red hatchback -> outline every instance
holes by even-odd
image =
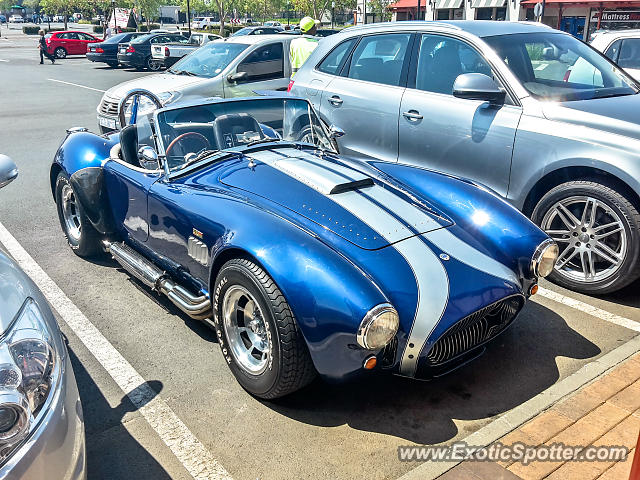
[[[102,40],[87,33],[78,31],[61,31],[48,34],[45,37],[49,53],[55,55],[56,58],[64,58],[68,55],[86,55],[88,44],[92,43],[101,42]]]

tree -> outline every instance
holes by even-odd
[[[306,15],[310,15],[315,19],[321,20],[324,14],[331,6],[331,0],[293,0],[293,4],[296,9],[302,12]],[[351,10],[355,8],[356,0],[332,0],[336,2],[334,7],[338,10],[342,10],[347,9]]]
[[[369,0],[370,12],[374,14],[374,16],[380,16],[382,21],[390,21],[392,16],[388,6],[395,2],[391,0]]]
[[[45,13],[49,15],[59,14],[64,16],[64,28],[67,29],[68,19],[74,12],[85,9],[88,0],[40,0],[40,6]]]
[[[159,15],[159,8],[166,2],[163,0],[137,0],[136,3],[139,9],[139,13],[140,13],[145,17],[147,26],[148,28],[151,20]]]

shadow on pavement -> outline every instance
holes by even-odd
[[[596,298],[627,306],[636,307],[636,308],[640,307],[640,296],[638,292],[640,292],[640,279],[633,282],[625,288],[613,293],[601,296],[597,296]]]
[[[352,428],[386,434],[421,444],[434,444],[447,441],[460,433],[453,420],[475,420],[486,419],[505,412],[523,403],[554,384],[560,376],[556,361],[557,356],[584,360],[598,355],[601,351],[597,346],[569,327],[563,318],[540,304],[530,302],[509,330],[489,344],[485,355],[444,377],[430,381],[417,381],[394,376],[374,375],[359,382],[340,385],[331,385],[319,380],[303,390],[285,398],[267,405],[283,415],[308,424],[319,426],[336,426],[347,424]]]
[[[88,480],[97,479],[105,480],[110,479],[162,480],[172,478],[148,451],[133,438],[122,423],[123,419],[126,414],[137,410],[125,394],[117,406],[111,407],[102,393],[73,351],[69,348],[70,359],[74,370],[82,403],[85,428]],[[163,387],[162,382],[151,380],[148,384],[154,392],[159,393]]]

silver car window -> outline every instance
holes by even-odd
[[[623,40],[620,49],[619,57],[617,63],[623,68],[636,69],[640,69],[640,39],[636,38],[628,38]]]
[[[348,77],[355,79],[395,86],[399,86],[406,51],[411,37],[410,33],[398,33],[367,36],[362,39],[356,48],[349,64]]]

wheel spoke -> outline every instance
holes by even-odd
[[[595,277],[596,273],[593,257],[593,253],[590,251],[584,251],[581,255],[581,262],[584,274],[586,280]]]
[[[573,230],[581,223],[573,214],[570,210],[560,203],[558,203],[555,210],[558,216],[566,226]]]
[[[610,223],[596,227],[593,230],[596,234],[603,230],[613,227],[621,225],[619,224],[620,223],[615,221]]]
[[[561,268],[573,258],[579,252],[573,247],[569,246],[561,253],[556,263],[556,268],[559,269]]]
[[[593,198],[589,197],[586,201],[584,207],[581,219],[581,225],[593,225],[595,221],[595,216],[597,208],[598,202]]]
[[[596,242],[593,246],[593,251],[598,255],[609,262],[614,265],[618,264],[620,260],[619,255],[608,246],[601,242]]]
[[[623,230],[623,227],[617,223],[614,224],[618,226],[612,230],[606,232],[601,234],[597,234],[596,237],[597,240],[600,240],[615,233],[619,232]]]
[[[545,233],[551,237],[554,241],[559,242],[569,242],[570,240],[571,232],[568,230],[547,230]]]

